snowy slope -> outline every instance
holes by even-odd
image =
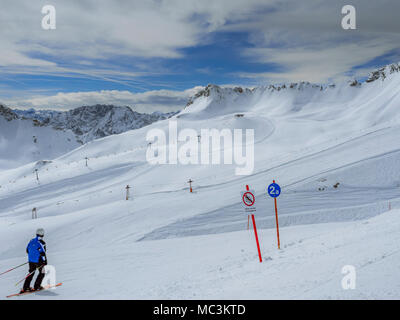
[[[147,146],[146,133],[154,128],[168,132],[168,119],[140,129],[92,141],[39,168],[40,182],[33,177],[34,163],[3,172],[0,177],[0,243],[8,243],[0,248],[0,270],[24,261],[24,248],[36,226],[44,227],[48,232],[49,261],[57,267],[57,277],[66,285],[48,295],[30,295],[29,299],[108,298],[246,298],[264,299],[269,298],[398,298],[400,294],[399,280],[400,250],[399,234],[400,214],[400,127],[399,96],[400,74],[390,65],[380,75],[361,85],[340,84],[334,87],[323,88],[306,83],[253,89],[233,89],[208,86],[175,118],[179,128],[255,129],[255,171],[249,176],[235,176],[235,165],[149,165],[145,158]],[[246,230],[247,220],[240,203],[240,193],[247,185],[256,190],[257,220],[265,263],[259,264],[253,233]],[[281,185],[283,193],[278,200],[280,218],[282,251],[276,249],[273,201],[265,195],[267,186],[274,178]],[[340,287],[343,265],[355,265],[357,272],[357,289],[345,291]],[[6,295],[16,289],[13,284],[25,273],[21,270],[1,278],[0,294]],[[38,207],[39,220],[29,220],[32,207]],[[125,187],[129,183],[133,199],[125,201]],[[189,193],[186,181],[190,178],[194,180],[194,193]],[[85,157],[89,157],[89,166],[85,166]]]
[[[6,169],[14,168],[33,161],[45,160],[55,158],[79,146],[73,133],[68,130],[56,130],[50,127],[46,127],[40,126],[36,123],[30,120],[24,120],[13,114],[11,110],[0,105],[3,114],[0,109],[0,171]]]
[[[236,232],[167,240],[127,243],[123,244],[112,242],[106,247],[92,247],[62,248],[58,235],[61,231],[49,221],[44,221],[52,231],[47,240],[52,252],[49,256],[51,263],[57,266],[58,280],[63,281],[64,286],[56,290],[23,297],[18,299],[205,299],[398,299],[400,289],[397,275],[399,271],[400,210],[393,210],[378,217],[359,222],[326,224],[281,228],[281,237],[284,243],[280,252],[276,248],[275,233],[265,229],[259,231],[264,262],[259,264],[252,232],[245,230]],[[346,265],[353,265],[357,271],[356,290],[342,290],[341,283],[343,277],[342,268]],[[2,277],[0,291],[3,296],[16,290],[14,285],[24,274],[20,271]],[[15,265],[21,262],[21,256],[1,260],[1,266]],[[86,242],[92,235],[89,230],[80,236],[81,242]],[[29,228],[14,227],[14,232],[27,233]]]

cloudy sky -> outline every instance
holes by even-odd
[[[12,107],[26,107],[68,109],[86,104],[107,103],[132,106],[143,112],[175,110],[184,106],[189,96],[207,84],[252,86],[304,80],[319,83],[331,83],[355,77],[361,78],[374,68],[400,60],[400,18],[400,0],[363,1],[359,0],[344,1],[338,0],[164,0],[81,0],[77,1],[57,0],[1,0],[0,18],[0,101]],[[350,3],[356,8],[357,30],[341,29],[342,7]],[[49,4],[56,8],[56,30],[42,30],[42,7]]]

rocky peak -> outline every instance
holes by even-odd
[[[370,73],[370,74],[366,82],[372,82],[377,80],[380,79],[383,81],[387,78],[387,76],[400,71],[400,66],[398,63],[394,63],[378,69]]]
[[[15,120],[19,118],[17,114],[12,111],[13,110],[0,104],[0,116],[2,116],[8,121],[10,121]]]
[[[130,107],[126,106],[103,105],[98,104],[96,105],[79,107],[71,110],[62,112],[58,111],[53,111],[19,110],[18,112],[22,118],[33,120],[36,126],[49,126],[59,130],[71,130],[76,134],[78,142],[85,143],[96,139],[114,134],[118,134],[130,130],[137,129],[150,124],[156,121],[166,119],[177,113],[166,113],[156,112],[152,114],[146,114],[133,111]]]
[[[238,94],[243,94],[247,92],[251,92],[251,90],[247,88],[237,87],[231,88],[227,88],[221,87],[217,85],[212,84],[208,84],[204,89],[197,92],[194,96],[190,97],[188,102],[186,106],[187,107],[192,104],[197,99],[201,97],[208,97],[212,96],[218,99],[222,99],[226,93],[227,94],[231,93]]]

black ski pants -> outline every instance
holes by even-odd
[[[35,290],[39,289],[43,280],[45,276],[44,269],[45,264],[41,263],[35,263],[29,262],[29,273],[31,273],[26,279],[24,283],[23,290],[26,290],[30,288],[30,285],[33,278],[36,272],[35,273],[36,268],[39,272],[39,274],[37,277],[35,282],[34,287]]]

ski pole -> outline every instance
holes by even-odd
[[[9,272],[18,268],[27,264],[29,263],[27,262],[25,263],[24,263],[16,267],[10,269],[2,273],[0,273],[0,276]]]
[[[40,265],[42,266],[37,267],[34,271],[30,272],[26,277],[16,283],[15,286],[16,286],[21,283],[21,282],[25,280],[31,275],[37,271],[35,270],[37,270],[43,267],[45,265]]]

